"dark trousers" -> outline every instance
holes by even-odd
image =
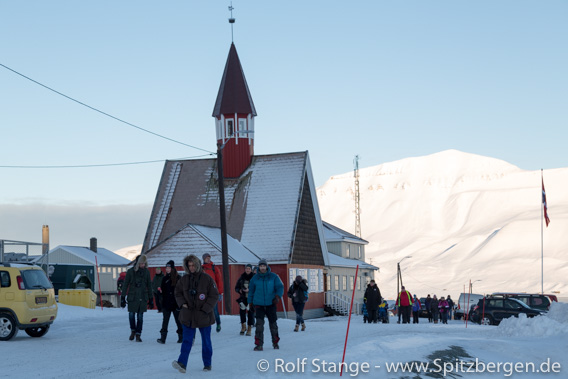
[[[141,335],[143,324],[143,317],[144,313],[142,312],[129,312],[129,320],[131,331],[134,331],[136,334]],[[136,316],[136,321],[135,319]]]
[[[254,307],[248,307],[250,308],[247,312],[246,308],[244,309],[239,309],[240,319],[242,324],[246,323],[250,326],[254,325],[254,315],[255,317]],[[242,304],[248,305],[248,301],[245,299]],[[247,315],[248,317],[248,323],[247,320]]]
[[[269,327],[272,339],[272,343],[275,344],[279,342],[278,329],[277,323],[276,304],[265,306],[261,306],[255,305],[256,328],[255,333],[255,345],[263,346],[264,338],[264,323],[265,325],[264,317],[266,316],[269,322]]]
[[[413,323],[419,323],[419,311],[414,311],[412,312],[413,316]]]
[[[172,310],[165,308],[162,309],[163,317],[162,327],[160,331],[162,340],[165,341],[167,336],[170,317],[172,314],[175,322],[177,326],[177,331],[176,329],[177,334],[181,336],[183,334],[183,330],[182,325],[179,320],[179,316],[180,310]]]
[[[183,339],[180,354],[177,361],[186,367],[196,332],[196,328],[192,328],[182,324],[183,330]],[[211,326],[207,326],[209,327],[199,328],[201,336],[202,344],[202,358],[204,366],[211,366],[212,358],[213,351],[211,341]]]
[[[293,306],[296,314],[296,323],[297,325],[302,324],[304,323],[303,314],[305,303],[303,302],[293,302]]]
[[[444,311],[440,313],[441,317],[441,320],[443,324],[447,324],[448,317],[448,313]]]
[[[372,309],[368,308],[368,322],[371,323],[376,323],[378,319],[378,310],[376,309]]]
[[[155,305],[156,307],[159,312],[163,311],[162,310],[162,295],[160,292],[156,292],[154,293]]]
[[[411,307],[410,305],[406,306],[400,306],[400,310],[402,314],[402,322],[403,324],[408,323],[410,323]]]

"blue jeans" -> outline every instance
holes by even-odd
[[[129,319],[131,331],[135,331],[136,334],[141,335],[143,323],[143,312],[138,312],[140,313],[134,312],[129,312]],[[135,314],[137,317],[137,323],[135,320]]]
[[[296,323],[297,325],[302,324],[304,323],[303,314],[303,312],[305,304],[304,302],[293,302],[293,306],[296,314]]]
[[[180,354],[177,361],[186,367],[192,346],[196,331],[196,328],[192,328],[182,324],[183,330],[183,342],[182,342]],[[202,358],[204,366],[211,366],[213,349],[212,350],[211,335],[211,326],[202,328],[198,328],[201,334],[202,346]]]

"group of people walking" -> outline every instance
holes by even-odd
[[[128,270],[121,286],[121,307],[128,305],[128,310],[131,333],[129,339],[142,342],[141,336],[144,312],[153,307],[154,298],[158,310],[163,316],[162,326],[157,343],[165,344],[168,333],[169,322],[172,315],[176,324],[177,342],[181,343],[180,354],[177,360],[172,362],[172,366],[180,372],[185,372],[196,332],[199,328],[202,342],[202,357],[205,371],[211,370],[212,356],[211,332],[212,326],[216,324],[216,331],[221,332],[221,323],[217,306],[222,296],[222,287],[221,270],[215,267],[209,254],[203,254],[203,263],[193,254],[185,257],[183,261],[184,275],[179,275],[172,260],[168,261],[165,270],[165,275],[157,268],[154,280],[150,280],[150,271],[146,268],[147,260],[145,255],[138,256],[133,267]],[[255,325],[254,351],[263,351],[265,317],[268,321],[273,349],[279,349],[279,339],[276,308],[283,295],[284,287],[280,277],[271,271],[266,259],[261,259],[255,273],[251,264],[245,265],[245,270],[236,283],[235,290],[239,295],[238,299],[241,324],[240,334],[250,336]],[[308,288],[307,281],[298,275],[288,290],[296,313],[296,325],[294,331],[306,329],[303,317],[304,304],[307,300]]]

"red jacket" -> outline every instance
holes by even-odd
[[[202,267],[203,271],[213,278],[217,287],[219,294],[223,294],[223,286],[222,271],[222,267],[218,266],[217,266],[212,262],[206,264],[202,264]]]
[[[397,300],[397,306],[408,306],[412,305],[412,298],[411,294],[407,291],[406,290],[401,292],[400,293]]]

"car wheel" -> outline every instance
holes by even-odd
[[[41,337],[45,335],[48,331],[49,329],[49,325],[45,325],[45,326],[38,327],[34,327],[26,328],[25,331],[29,336],[34,337]]]
[[[483,325],[493,325],[494,323],[493,318],[491,316],[487,315],[485,315],[481,320],[480,324]]]
[[[0,316],[0,341],[7,341],[16,336],[18,329],[16,323],[14,319],[10,314],[2,313]]]

